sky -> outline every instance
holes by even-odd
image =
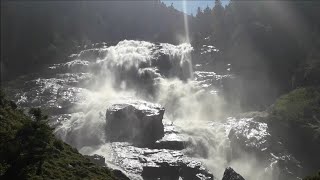
[[[208,5],[211,9],[214,5],[214,0],[205,0],[207,1],[199,0],[186,0],[186,13],[190,15],[192,14],[195,16],[197,12],[197,8],[200,7],[202,10],[205,9]],[[180,11],[183,11],[183,0],[161,0],[168,6],[169,6],[173,3],[174,8]],[[229,2],[229,0],[221,0],[223,6],[227,5]]]

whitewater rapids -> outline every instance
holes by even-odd
[[[104,156],[108,165],[125,170],[132,179],[140,178],[141,166],[138,162],[139,158],[131,157],[150,150],[127,145],[110,142],[106,133],[107,120],[105,116],[106,109],[113,104],[135,100],[146,101],[162,105],[166,109],[163,121],[167,128],[173,124],[175,128],[179,129],[178,134],[184,137],[189,145],[181,151],[161,150],[167,158],[186,157],[201,162],[213,173],[216,178],[221,179],[225,168],[231,166],[248,180],[262,179],[266,180],[277,179],[279,171],[277,165],[279,160],[287,158],[287,154],[281,156],[267,152],[270,157],[268,163],[262,163],[249,153],[244,152],[242,157],[233,158],[229,135],[232,129],[237,132],[241,132],[249,142],[244,142],[259,150],[270,148],[268,143],[270,136],[266,123],[256,122],[251,118],[228,118],[228,105],[221,92],[221,82],[225,79],[232,78],[233,74],[226,74],[220,75],[216,73],[192,69],[203,64],[193,65],[191,59],[194,49],[190,44],[186,43],[175,45],[164,43],[152,43],[144,41],[124,40],[115,45],[101,44],[95,45],[76,54],[69,55],[68,62],[50,65],[46,74],[34,79],[28,79],[22,89],[13,91],[17,104],[23,107],[31,107],[40,106],[52,114],[50,123],[55,129],[55,134],[60,138],[78,149],[82,154],[91,155],[96,154]],[[203,49],[200,55],[209,49]]]

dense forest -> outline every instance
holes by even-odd
[[[240,101],[243,111],[268,111],[270,115],[267,120],[275,134],[284,140],[288,148],[295,149],[295,156],[303,158],[310,167],[308,173],[315,173],[319,167],[320,129],[320,1],[249,1],[231,0],[229,4],[224,7],[219,0],[214,0],[215,5],[212,9],[208,7],[203,10],[199,8],[196,16],[187,15],[190,33],[190,42],[195,49],[200,49],[203,44],[213,45],[220,50],[215,60],[231,64],[232,72],[236,75],[238,83],[225,85],[225,91],[228,95],[230,102]],[[86,46],[90,46],[94,43],[106,42],[112,44],[124,39],[133,39],[176,44],[183,42],[184,28],[184,14],[173,7],[157,1],[102,1],[92,2],[88,1],[38,2],[1,2],[1,82],[12,80],[21,75],[40,72],[43,65],[64,62],[67,56]],[[54,138],[52,131],[45,123],[45,118],[38,110],[34,110],[29,113],[33,118],[27,116],[11,102],[4,99],[1,94],[1,124],[5,124],[1,129],[1,155],[0,174],[9,177],[23,178],[42,175],[43,178],[61,178],[65,176],[50,170],[65,161],[69,161],[79,167],[78,171],[68,170],[62,171],[75,177],[83,175],[88,178],[104,176],[112,178],[113,176],[108,170],[96,167],[85,159],[69,146]],[[45,138],[46,144],[34,140],[39,136]],[[90,170],[80,173],[84,166],[91,166]],[[36,133],[27,134],[36,128],[41,129]],[[23,157],[18,157],[17,153],[30,154]],[[320,179],[319,175],[305,179]],[[17,174],[13,173],[17,168],[22,170]],[[30,161],[29,155],[36,157]],[[53,160],[53,157],[61,157]],[[52,156],[48,155],[49,150]]]
[[[209,8],[203,10],[199,9],[196,17],[199,24],[205,24],[204,28],[199,30],[201,37],[213,36],[213,42],[222,52],[222,60],[231,63],[235,74],[239,74],[241,86],[234,86],[241,92],[237,95],[242,97],[242,106],[251,109],[268,109],[271,113],[269,122],[279,137],[286,139],[288,147],[295,149],[297,154],[309,160],[311,169],[315,171],[319,161],[317,157],[320,143],[319,135],[319,122],[320,103],[319,99],[320,61],[319,51],[320,45],[320,3],[315,1],[231,1],[229,5],[223,8],[218,0],[211,12]]]

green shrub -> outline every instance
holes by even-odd
[[[303,179],[304,180],[320,180],[320,172],[319,170],[318,174],[317,174],[313,176],[309,176]]]
[[[43,115],[41,109],[31,109],[29,113],[33,116],[31,117],[26,115],[11,101],[6,100],[4,94],[0,91],[0,156],[0,179],[116,179],[110,171],[110,170],[104,167],[99,167],[90,162],[87,158],[79,154],[77,150],[57,139],[55,137],[52,133],[52,128],[49,127],[47,123],[47,116]]]
[[[277,121],[275,123],[279,124],[279,123],[285,126],[294,126],[306,129],[312,133],[315,139],[319,139],[320,133],[320,88],[316,87],[308,87],[304,88],[299,88],[279,98],[274,105],[272,109],[271,116],[273,121]]]
[[[320,114],[320,89],[318,88],[308,87],[310,88],[299,88],[279,98],[276,102],[273,108],[273,114],[283,121],[294,122],[304,122],[308,121],[309,122],[316,121],[320,120],[318,118]]]

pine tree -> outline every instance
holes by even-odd
[[[219,49],[223,49],[225,45],[226,39],[226,34],[224,19],[224,8],[222,5],[220,0],[215,0],[215,5],[212,10],[212,31],[214,42],[213,42]]]
[[[198,7],[196,16],[197,18],[201,18],[203,14],[203,13],[200,7]]]

